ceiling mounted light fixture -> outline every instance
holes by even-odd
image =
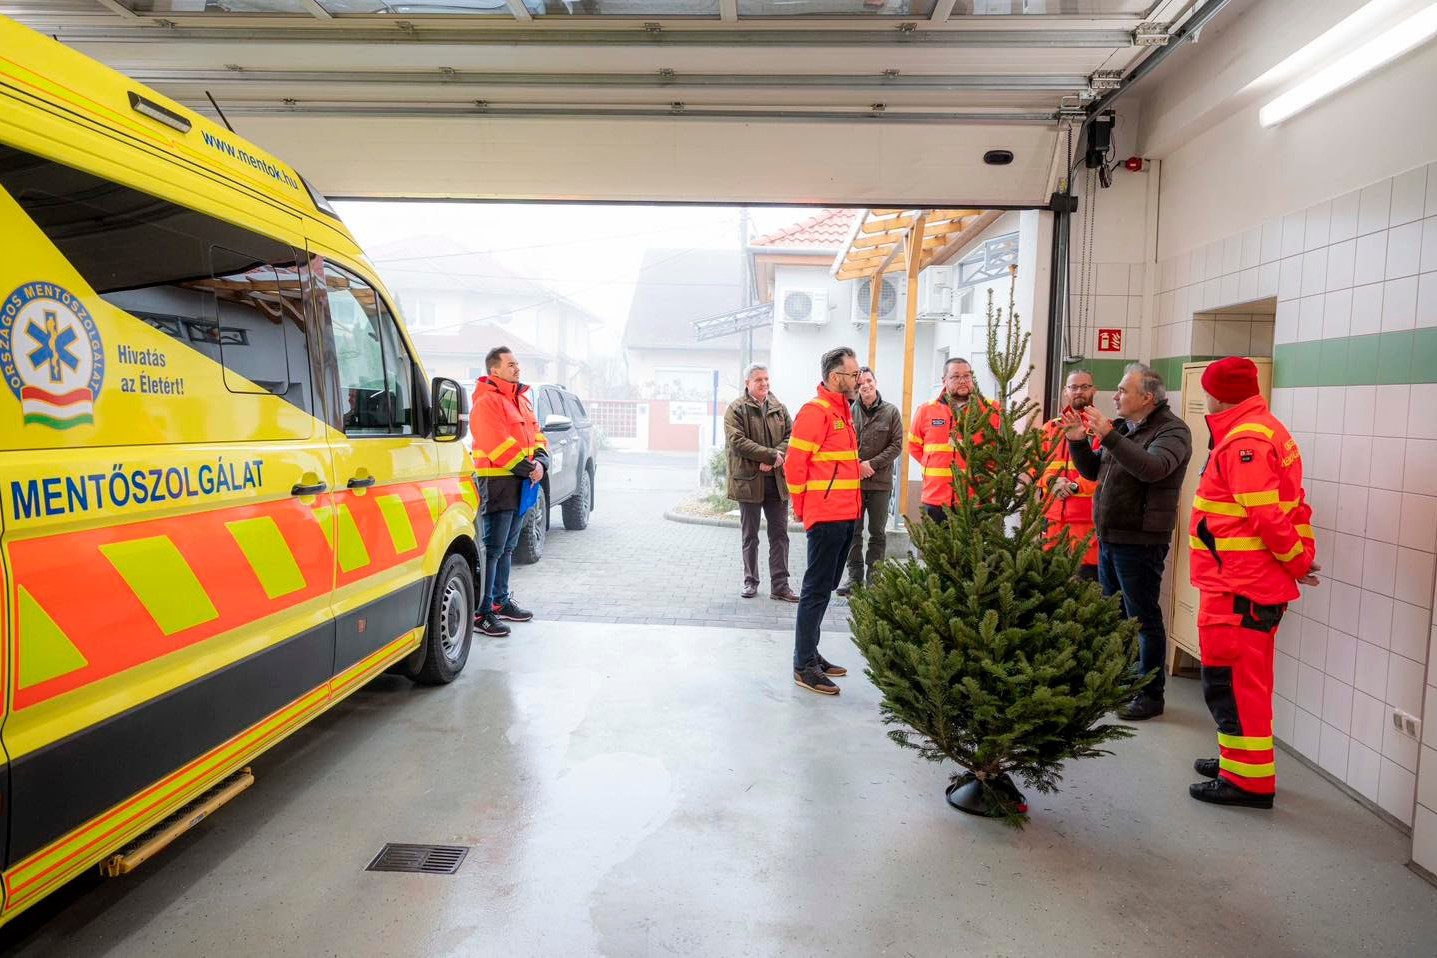
[[[1259,112],[1259,123],[1266,128],[1276,126],[1324,98],[1356,81],[1382,66],[1404,55],[1437,35],[1437,3],[1434,3],[1387,30],[1373,37],[1297,84],[1262,107]]]

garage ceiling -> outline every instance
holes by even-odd
[[[1092,102],[1094,85],[1127,72],[1154,48],[1141,37],[1175,27],[1199,5],[1195,0],[422,0],[0,0],[0,12],[41,30],[202,112],[211,113],[208,91],[238,130],[303,169],[316,186],[334,195],[497,198],[859,203],[879,205],[1042,205],[1054,186],[1061,114]],[[1013,165],[984,166],[981,154],[994,147],[1014,151]]]

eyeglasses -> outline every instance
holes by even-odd
[[[848,372],[840,370],[835,370],[836,373],[843,376],[856,378],[862,375],[862,371]]]
[[[1095,390],[1096,386],[1093,384],[1081,384],[1077,385],[1070,385],[1065,388],[1071,391],[1088,391]]]

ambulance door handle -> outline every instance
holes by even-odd
[[[376,479],[372,475],[364,478],[355,477],[348,480],[347,487],[351,489],[363,488],[367,488],[375,485]]]
[[[323,482],[312,484],[295,484],[291,490],[291,495],[301,497],[317,495],[327,490],[327,483]]]

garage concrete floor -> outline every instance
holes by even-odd
[[[1280,755],[1280,807],[1271,813],[1214,809],[1187,799],[1191,759],[1212,752],[1214,737],[1194,681],[1173,680],[1168,712],[1106,758],[1075,763],[1060,794],[1032,797],[1033,823],[1021,833],[949,810],[942,797],[947,771],[890,744],[878,717],[876,692],[857,671],[862,662],[845,635],[825,641],[825,655],[854,669],[837,700],[809,694],[790,683],[788,632],[550,622],[519,627],[510,639],[476,647],[464,676],[447,689],[420,689],[384,677],[256,764],[256,786],[128,879],[77,881],[7,930],[18,953],[30,955],[758,955],[1431,955],[1437,936],[1437,890],[1406,869],[1407,838],[1295,760]],[[458,874],[450,877],[365,872],[364,868],[385,841],[454,843],[474,846]]]

